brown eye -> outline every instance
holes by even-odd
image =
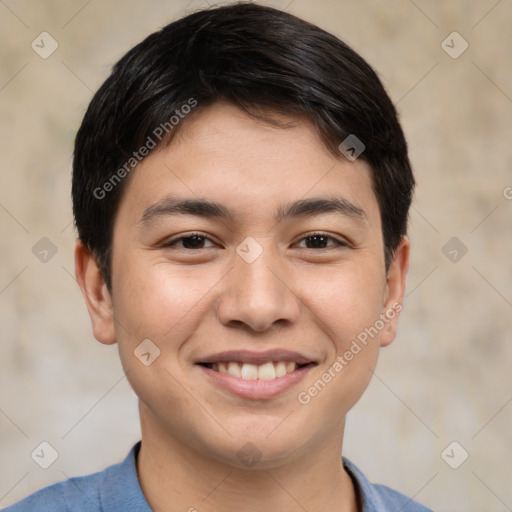
[[[299,243],[306,240],[306,249],[325,249],[330,247],[334,247],[347,246],[347,244],[333,237],[323,233],[315,233],[303,238]],[[334,243],[329,244],[329,241],[333,241]]]
[[[197,233],[193,233],[186,236],[182,236],[169,241],[162,244],[162,247],[170,248],[175,247],[191,250],[196,249],[202,249],[207,248],[203,245],[208,241],[211,242],[209,238],[203,235]]]

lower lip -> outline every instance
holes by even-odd
[[[297,369],[293,372],[284,376],[268,380],[257,379],[253,380],[247,380],[213,370],[201,365],[197,365],[205,374],[209,378],[217,385],[243,398],[257,400],[273,398],[286,390],[301,381],[304,377],[315,365],[311,364]]]

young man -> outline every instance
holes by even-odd
[[[165,27],[128,52],[93,98],[76,138],[72,188],[75,219],[79,237],[75,250],[76,276],[90,313],[95,337],[103,344],[117,343],[125,374],[139,398],[142,438],[123,462],[94,475],[72,479],[41,490],[6,510],[10,511],[190,511],[208,512],[277,510],[290,512],[427,511],[425,507],[387,487],[370,484],[354,464],[341,456],[345,416],[367,387],[380,349],[394,340],[410,257],[406,222],[414,185],[404,138],[394,107],[373,70],[360,56],[332,35],[289,14],[271,8],[245,3],[196,12]]]

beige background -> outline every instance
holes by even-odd
[[[411,217],[412,263],[400,332],[394,344],[382,352],[376,376],[365,395],[349,416],[344,452],[372,479],[396,488],[440,512],[512,510],[511,464],[512,363],[512,199],[512,147],[512,1],[396,0],[276,0],[267,2],[320,25],[348,42],[377,69],[400,112],[419,186]],[[45,1],[0,0],[0,224],[2,247],[0,266],[0,504],[6,505],[43,486],[70,476],[96,471],[123,458],[139,435],[135,397],[123,376],[115,347],[104,347],[94,340],[83,301],[73,276],[73,233],[70,196],[70,167],[73,139],[91,95],[98,88],[122,54],[148,34],[188,11],[208,5],[206,1]],[[44,440],[58,451],[58,460],[46,471],[37,466],[29,455]],[[43,31],[50,33],[60,47],[45,60],[31,49],[31,42]],[[441,457],[442,450],[456,440],[470,455],[458,469],[452,469]],[[441,42],[455,30],[470,44],[457,60],[448,56]],[[31,251],[32,247],[43,237],[48,237],[59,251],[44,264]],[[451,262],[441,249],[454,236],[469,250],[458,262]],[[461,448],[454,449],[451,460],[458,460]],[[462,40],[446,41],[458,50]]]

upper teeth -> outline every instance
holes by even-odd
[[[277,377],[281,377],[296,370],[297,366],[296,362],[286,362],[282,361],[276,362],[270,362],[260,365],[230,361],[231,362],[221,362],[212,364],[212,369],[220,372],[221,373],[228,374],[246,380],[257,380],[255,379],[270,380]]]

